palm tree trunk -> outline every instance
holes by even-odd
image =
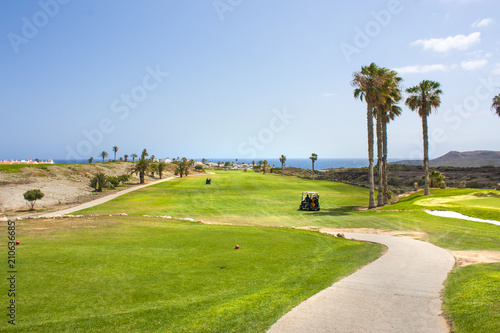
[[[144,179],[145,175],[144,177],[144,173],[145,172],[141,171],[139,173],[140,180],[140,184],[144,184]]]
[[[383,141],[382,134],[382,119],[381,115],[379,111],[377,111],[376,125],[377,129],[377,155],[378,177],[378,189],[377,206],[384,206],[383,199],[383,174],[382,151],[382,145]]]
[[[383,186],[383,201],[384,205],[388,205],[388,170],[387,159],[388,151],[387,146],[388,142],[387,133],[387,123],[388,122],[384,121],[382,126],[383,136]]]
[[[422,118],[423,140],[424,155],[424,159],[425,181],[425,190],[424,195],[430,195],[429,184],[429,169],[428,148],[428,132],[427,117],[425,114]]]
[[[312,162],[312,180],[314,180],[314,159]]]
[[[374,143],[373,122],[373,109],[371,104],[367,103],[367,117],[368,151],[368,157],[369,165],[368,169],[369,175],[369,209],[376,207],[374,197],[374,172],[373,168],[374,154],[373,147]]]

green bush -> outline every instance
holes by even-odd
[[[118,177],[112,176],[108,176],[106,179],[109,184],[112,188],[114,188],[120,185],[120,181]]]
[[[473,188],[477,189],[485,187],[484,186],[484,184],[480,183],[482,182],[474,181],[470,181],[468,182],[467,183],[467,188]]]
[[[104,188],[108,185],[108,181],[105,174],[101,172],[98,172],[90,181],[90,182],[89,186],[95,189],[94,190],[98,192],[102,192],[103,188]]]
[[[31,211],[35,210],[34,209],[35,204],[37,200],[41,200],[44,196],[44,193],[39,189],[33,189],[28,191],[23,194],[25,201],[26,199],[27,204],[30,208]]]
[[[123,175],[118,176],[118,179],[122,184],[128,181],[129,181],[130,177],[131,176],[127,174],[123,174]]]
[[[198,164],[194,166],[195,170],[200,171],[202,171],[204,169],[203,166],[204,165]]]

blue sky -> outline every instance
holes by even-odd
[[[201,157],[264,158],[285,155],[292,158],[308,157],[314,152],[321,158],[362,158],[367,156],[366,129],[366,104],[353,98],[352,73],[372,62],[398,71],[406,88],[428,79],[440,82],[443,90],[442,105],[429,119],[430,157],[437,157],[451,150],[499,150],[499,118],[490,109],[492,97],[500,92],[500,2],[494,0],[380,1],[219,0],[193,1],[169,1],[25,0],[0,2],[1,70],[0,78],[2,127],[0,159],[45,158],[61,159],[97,157],[103,149],[111,154],[113,145],[119,147],[118,155],[140,153],[144,147],[158,157]],[[389,158],[418,159],[422,156],[421,121],[417,114],[404,107],[403,115],[389,125]]]

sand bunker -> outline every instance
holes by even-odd
[[[482,219],[478,218],[471,217],[452,211],[435,211],[425,210],[425,212],[429,213],[429,214],[437,216],[450,218],[461,219],[477,222],[481,222],[494,224],[500,226],[500,221]]]

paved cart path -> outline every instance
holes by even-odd
[[[74,207],[59,211],[52,212],[40,215],[41,218],[47,217],[47,218],[69,214],[77,211],[95,206],[104,203],[113,199],[120,196],[145,187],[157,184],[163,182],[171,180],[178,177],[167,177],[169,178],[162,179],[145,184],[131,187],[127,189],[111,194],[106,196]]]
[[[372,234],[344,233],[347,238],[384,244],[388,247],[387,253],[377,260],[308,299],[294,308],[274,324],[268,332],[358,332],[432,332],[449,332],[445,319],[440,315],[442,302],[439,293],[443,287],[443,283],[456,260],[448,251],[428,243],[404,237]]]

